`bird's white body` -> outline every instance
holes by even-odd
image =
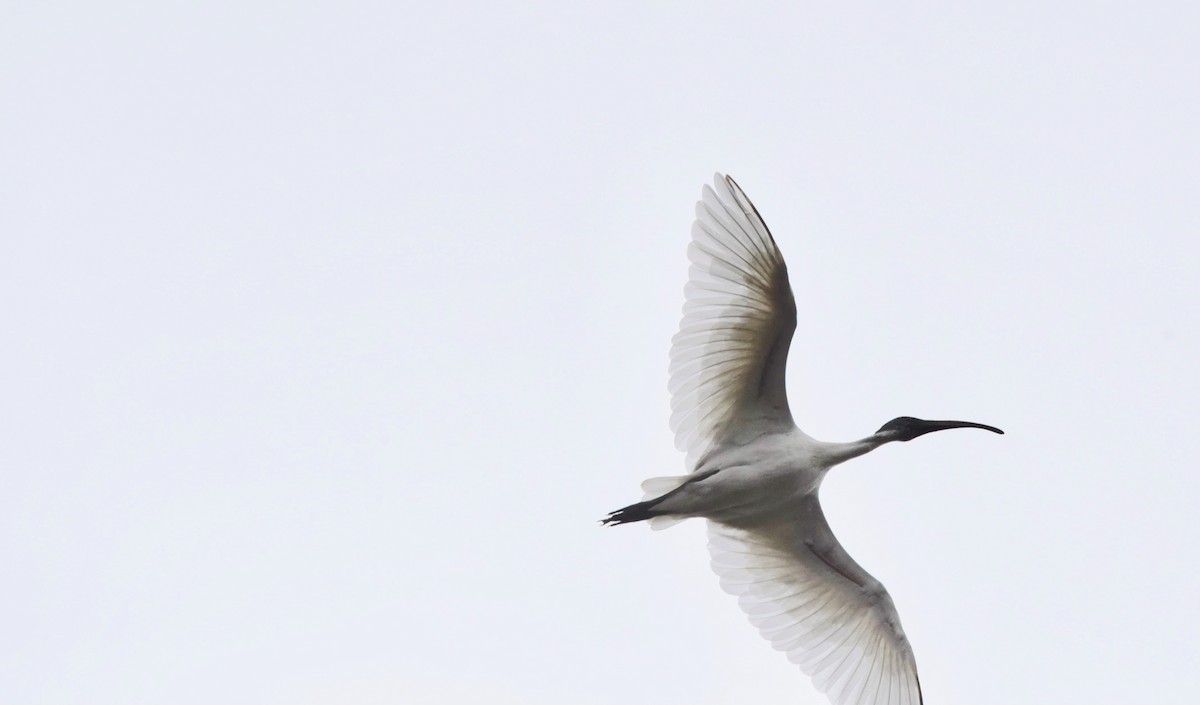
[[[764,637],[801,667],[836,705],[920,705],[921,695],[913,654],[885,587],[848,556],[830,530],[818,501],[819,486],[830,468],[892,441],[906,441],[931,431],[972,426],[1000,433],[999,429],[967,422],[896,418],[868,438],[848,443],[826,443],[811,438],[793,424],[784,382],[789,345],[796,326],[796,308],[782,255],[757,210],[733,180],[718,174],[699,202],[688,255],[692,262],[680,332],[673,338],[669,383],[677,445],[687,452],[690,475],[649,479],[643,485],[645,500],[611,513],[604,523],[619,524],[646,520],[659,529],[689,518],[708,519],[713,568]]]
[[[760,525],[782,517],[794,517],[806,498],[815,497],[829,468],[878,446],[869,440],[855,443],[828,443],[815,440],[796,427],[789,431],[762,435],[747,443],[720,446],[697,467],[694,476],[708,476],[682,485],[677,492],[655,507],[670,517],[701,517],[740,527]]]

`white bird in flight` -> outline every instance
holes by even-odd
[[[761,634],[813,679],[814,685],[838,705],[918,705],[923,702],[913,653],[887,590],[848,555],[829,528],[818,499],[819,486],[830,468],[893,441],[908,441],[930,432],[956,428],[977,428],[1003,434],[998,428],[971,422],[895,418],[867,438],[843,444],[815,440],[796,427],[786,398],[785,369],[791,339],[796,327],[796,308],[782,255],[756,208],[732,178],[717,173],[712,188],[704,186],[688,252],[691,263],[680,330],[673,339],[670,357],[671,424],[678,448],[687,452],[688,476],[653,478],[642,484],[645,500],[612,512],[603,522],[614,525],[648,520],[653,528],[662,528],[692,517],[708,519],[712,566]]]

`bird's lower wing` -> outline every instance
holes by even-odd
[[[922,701],[913,653],[902,630],[893,602],[882,585],[859,567],[836,542],[813,498],[815,515],[807,511],[802,522],[792,521],[751,529],[740,529],[709,521],[711,561],[725,591],[738,596],[740,605],[763,636],[813,679],[814,685],[838,705],[919,705]]]

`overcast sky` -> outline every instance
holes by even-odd
[[[856,440],[899,414],[1000,425],[1007,436],[962,431],[889,446],[834,470],[821,493],[830,523],[850,554],[889,587],[915,650],[927,704],[1183,702],[1194,690],[1200,647],[1197,435],[1200,344],[1200,13],[1194,3],[682,3],[9,3],[0,22],[0,327],[0,563],[0,701],[26,705],[397,704],[825,703],[803,674],[759,637],[711,573],[700,521],[658,533],[637,525],[601,530],[595,520],[638,497],[641,479],[684,472],[668,427],[667,350],[679,318],[693,204],[714,171],[730,172],[755,201],[787,258],[800,315],[787,384],[798,424],[821,440]]]

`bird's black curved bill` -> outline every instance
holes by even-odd
[[[927,433],[958,428],[977,428],[1003,435],[1004,433],[1001,429],[987,425],[973,422],[944,420],[925,420],[915,424],[916,435],[923,435]]]

